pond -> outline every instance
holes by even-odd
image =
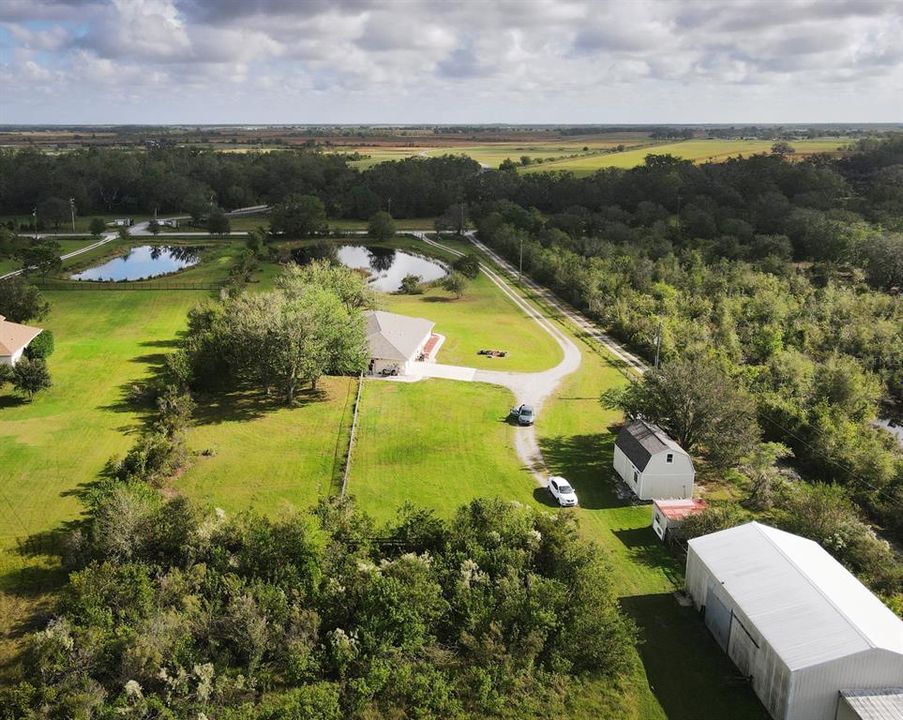
[[[354,245],[346,245],[338,248],[337,252],[338,260],[348,268],[366,270],[369,274],[369,284],[375,289],[382,292],[395,292],[400,289],[402,280],[407,274],[418,275],[424,283],[443,278],[447,273],[447,268],[437,261],[399,250],[389,248],[369,247]]]
[[[196,264],[199,260],[199,248],[188,247],[139,246],[130,249],[127,254],[107,261],[102,264],[71,275],[71,279],[80,280],[107,281],[140,280],[165,275]]]

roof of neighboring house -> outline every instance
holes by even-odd
[[[656,499],[652,502],[660,511],[661,513],[671,521],[679,521],[684,519],[689,516],[704,510],[707,506],[706,501],[699,499]]]
[[[41,328],[34,327],[12,322],[6,320],[4,316],[0,314],[0,356],[12,356],[24,348],[38,335],[43,331]]]
[[[431,334],[434,323],[426,319],[406,316],[382,311],[370,311],[364,314],[367,320],[367,334],[371,357],[381,359],[404,361],[411,360],[426,338]]]
[[[616,446],[620,448],[638,470],[643,472],[651,457],[665,451],[676,452],[684,455],[688,454],[662,430],[653,424],[642,420],[634,420],[622,428],[616,440]]]
[[[709,569],[738,606],[791,670],[808,667],[876,648],[903,656],[903,622],[833,557],[815,542],[756,522],[752,522],[689,540],[689,547]]]
[[[898,720],[903,717],[903,688],[877,688],[857,690],[841,690],[841,695],[861,720]]]

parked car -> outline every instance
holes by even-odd
[[[509,417],[515,420],[518,425],[525,426],[532,425],[535,419],[535,415],[533,407],[529,405],[523,404],[512,409],[509,413]]]
[[[559,476],[553,476],[549,478],[548,488],[549,492],[558,502],[561,507],[573,507],[578,505],[578,499],[574,490],[569,484],[567,480]]]

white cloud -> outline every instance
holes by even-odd
[[[631,2],[580,0],[501,0],[497,2],[421,0],[388,3],[370,0],[3,0],[0,4],[0,41],[12,49],[0,70],[0,92],[28,86],[45,89],[78,87],[77,100],[56,112],[82,120],[228,122],[602,122],[903,120],[903,10],[896,0],[787,0],[765,3],[760,0],[635,0]],[[8,122],[47,121],[21,93],[3,110]],[[102,107],[112,91],[129,100],[129,107]],[[131,115],[143,101],[152,117]]]

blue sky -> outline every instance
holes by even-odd
[[[903,122],[903,4],[897,0],[730,0],[633,0],[629,3],[582,0],[439,0],[1,0],[0,5],[0,123],[626,123]]]

